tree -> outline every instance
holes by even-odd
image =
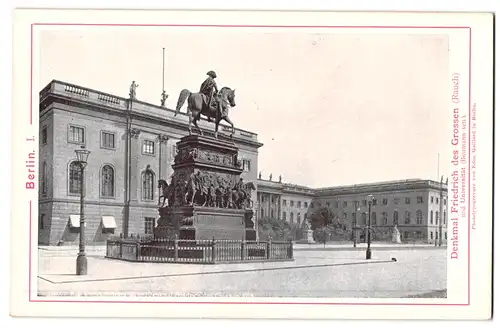
[[[319,209],[314,213],[310,216],[309,221],[311,225],[311,228],[314,232],[315,239],[319,241],[325,242],[333,238],[333,239],[338,240],[339,238],[342,240],[346,239],[349,240],[352,234],[345,223],[343,219],[334,211],[328,207],[324,207]]]
[[[327,207],[324,207],[319,209],[311,215],[308,219],[312,230],[320,229],[331,226],[334,227],[342,227],[342,221],[339,217],[337,213],[336,213],[331,209]]]
[[[270,237],[274,240],[286,240],[293,239],[293,233],[292,228],[286,220],[282,220],[275,218],[266,217],[258,221],[258,231],[260,240],[268,240]]]

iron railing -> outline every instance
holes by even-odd
[[[106,258],[143,262],[188,263],[209,264],[239,262],[264,261],[274,261],[293,260],[293,243],[290,241],[258,241],[236,240],[182,240],[160,239],[150,239],[139,238],[137,239],[111,239],[107,241],[106,248]]]

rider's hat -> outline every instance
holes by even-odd
[[[211,76],[212,78],[216,78],[217,76],[215,72],[211,70],[212,71],[207,72],[207,75]]]

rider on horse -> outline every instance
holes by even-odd
[[[237,204],[241,206],[241,203],[246,197],[245,185],[243,181],[243,178],[239,178],[241,179],[234,185],[233,190],[236,191],[237,195],[237,202],[240,204]]]
[[[207,73],[208,77],[202,84],[200,88],[200,93],[205,95],[207,98],[207,106],[210,108],[214,102],[220,115],[222,115],[222,110],[219,102],[217,96],[219,91],[216,84],[215,79],[217,76],[215,72],[211,70]],[[209,116],[207,121],[211,122],[211,118]]]

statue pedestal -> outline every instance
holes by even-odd
[[[392,243],[399,243],[397,244],[401,243],[400,235],[399,234],[397,235],[393,235],[392,238]]]
[[[182,138],[177,144],[178,151],[173,166],[174,172],[172,180],[173,188],[168,207],[159,209],[160,217],[155,232],[155,237],[164,238],[170,238],[174,236],[179,239],[188,240],[210,240],[214,239],[233,240],[256,240],[256,233],[254,227],[252,205],[250,200],[238,207],[234,202],[235,193],[233,189],[236,183],[239,182],[242,169],[237,159],[238,149],[234,143],[200,135],[192,135]],[[197,189],[193,197],[192,187],[194,184]]]
[[[158,220],[157,225],[154,229],[154,237],[162,239],[179,239],[179,226],[178,221],[175,220],[169,208],[163,208],[159,208],[159,213],[160,217]]]
[[[392,243],[399,243],[397,244],[401,243],[401,239],[399,231],[395,232],[393,232],[391,240]]]
[[[300,243],[306,243],[308,244],[315,243],[314,239],[313,238],[313,231],[309,229],[303,232],[302,239],[301,238]]]
[[[252,226],[247,228],[245,218],[248,216],[253,217],[253,211],[249,215],[247,210],[237,209],[214,208],[193,206],[175,208],[172,214],[180,223],[179,232],[179,239],[188,240],[211,240],[214,238],[220,240],[255,240],[255,231]]]

